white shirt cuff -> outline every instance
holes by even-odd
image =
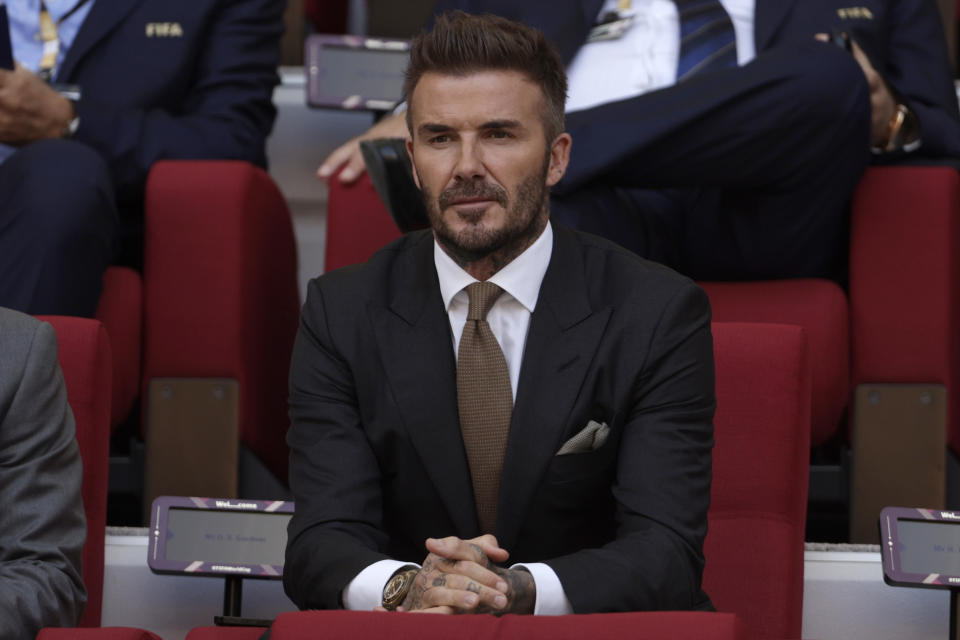
[[[370,611],[382,604],[383,590],[387,582],[394,573],[402,567],[412,565],[412,563],[386,559],[374,563],[362,570],[344,589],[342,593],[342,600],[344,609]]]
[[[527,564],[519,563],[511,566],[511,568],[523,568],[532,574],[536,589],[534,615],[565,615],[573,613],[573,608],[566,596],[559,578],[550,566],[544,563],[533,563]]]

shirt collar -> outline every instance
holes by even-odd
[[[532,245],[489,279],[522,304],[530,313],[534,311],[543,279],[551,258],[553,243],[552,225],[548,221],[544,230]],[[477,280],[460,267],[440,246],[434,239],[434,259],[445,309],[449,311],[453,297],[467,286]]]

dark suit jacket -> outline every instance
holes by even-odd
[[[284,3],[276,0],[96,0],[58,71],[56,82],[81,85],[83,95],[76,108],[81,122],[75,138],[94,147],[107,160],[123,201],[137,203],[147,174],[154,161],[167,158],[185,159],[208,158],[241,159],[265,166],[264,144],[273,122],[272,90],[276,83]]]
[[[923,146],[920,154],[926,157],[960,157],[960,120],[942,26],[935,2],[928,0],[865,0],[853,4],[831,0],[756,0],[755,42],[758,55],[778,49],[804,57],[815,33],[836,29],[848,32],[863,49],[874,66],[917,115],[922,130]],[[617,112],[603,106],[581,112],[582,116],[567,122],[577,148],[559,192],[619,168],[628,157],[633,162],[632,175],[650,176],[655,184],[636,186],[670,186],[672,168],[663,176],[652,177],[662,165],[674,165],[666,155],[675,152],[678,167],[691,166],[692,145],[711,146],[699,136],[689,145],[679,139],[687,121],[717,105],[737,104],[747,97],[778,101],[776,83],[768,80],[735,88],[727,79],[720,83],[687,83],[627,100]],[[492,12],[541,29],[559,51],[567,64],[583,44],[604,0],[564,0],[546,3],[505,0],[439,0],[435,12],[458,8],[471,13]],[[752,156],[762,152],[742,142],[725,151],[723,160],[704,170],[696,165],[690,172],[699,184],[736,185],[738,175],[722,176],[723,164],[737,166],[736,147],[749,148]],[[738,117],[735,113],[723,134],[735,127],[748,131],[773,126],[762,119],[783,117],[779,111],[752,106]],[[650,160],[640,163],[631,153],[639,149],[650,149]],[[804,154],[804,148],[782,139],[797,154]],[[854,6],[867,11],[840,11]],[[635,115],[629,125],[623,113]],[[699,105],[698,111],[690,111],[690,104]],[[685,187],[684,180],[671,181]]]
[[[512,562],[546,562],[555,570],[576,612],[710,607],[700,587],[711,475],[713,368],[709,305],[703,292],[690,281],[601,239],[556,227],[553,253],[530,324],[503,470],[496,536]],[[284,580],[287,592],[300,608],[337,608],[341,590],[365,567],[386,557],[422,563],[426,537],[480,535],[458,420],[455,365],[448,317],[442,304],[433,256],[431,232],[409,234],[377,253],[368,263],[329,273],[311,282],[291,367],[290,478],[298,508],[290,526]],[[606,444],[591,452],[554,456],[561,446],[592,419],[611,428]]]

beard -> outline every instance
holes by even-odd
[[[430,222],[438,241],[461,266],[500,253],[498,262],[507,263],[525,250],[539,235],[545,225],[547,217],[547,188],[545,182],[550,159],[546,157],[540,170],[527,176],[518,186],[512,204],[505,188],[478,179],[459,183],[444,190],[436,197],[423,185],[422,194]],[[453,203],[462,198],[482,198],[497,202],[506,212],[504,224],[498,229],[483,225],[485,211],[456,212],[466,228],[455,232],[443,216],[443,212]],[[421,177],[420,184],[425,185]]]

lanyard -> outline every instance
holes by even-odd
[[[55,22],[52,18],[44,0],[41,0],[39,17],[40,35],[43,42],[43,52],[37,75],[49,82],[58,56],[60,43],[58,32],[58,27],[62,22],[70,17],[90,0],[80,0]]]

